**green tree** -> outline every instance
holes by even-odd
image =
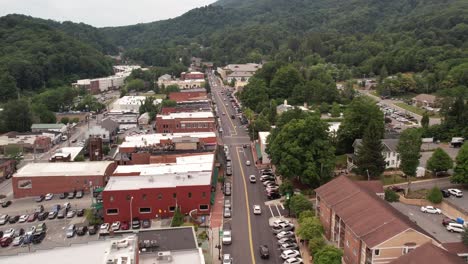
[[[435,186],[430,190],[429,191],[426,196],[426,199],[432,203],[433,203],[437,204],[442,202],[443,198],[441,191],[437,186]]]
[[[328,245],[324,247],[314,255],[314,264],[341,264],[341,260],[343,253],[340,249],[336,248],[333,246]]]
[[[245,107],[247,107],[251,109],[257,113],[261,112],[265,104],[268,100],[268,95],[266,83],[264,80],[254,77],[252,77],[239,95],[239,97],[243,103]]]
[[[76,124],[80,122],[80,119],[76,117],[72,119],[71,122]]]
[[[379,138],[383,138],[384,128],[384,118],[383,114],[373,100],[372,100],[364,96],[354,98],[347,108],[344,114],[344,118],[337,133],[338,145],[338,153],[352,153],[352,145],[356,139],[362,138],[369,123],[375,122],[376,126],[376,132]]]
[[[290,199],[289,200],[289,208],[294,214],[298,216],[303,212],[308,210],[312,210],[312,204],[304,195],[300,194],[295,194],[297,195],[292,195]]]
[[[168,85],[165,89],[165,94],[168,95],[173,92],[180,92],[180,89],[178,85],[172,84],[174,85]]]
[[[161,104],[161,107],[175,107],[177,104],[177,102],[173,100],[165,99],[164,99]]]
[[[6,73],[0,75],[0,101],[7,101],[16,97],[17,97],[17,92],[16,81],[10,74]]]
[[[287,65],[280,68],[276,73],[273,78],[271,82],[270,88],[270,94],[272,98],[288,98],[292,93],[295,86],[302,83],[303,79],[299,71],[291,65]]]
[[[317,116],[310,115],[306,115],[304,119],[293,119],[281,127],[277,127],[269,136],[267,150],[272,162],[276,167],[279,174],[286,178],[298,177],[300,181],[313,187],[318,187],[321,183],[325,183],[330,179],[334,166],[334,149],[329,139],[328,132],[328,125]]]
[[[466,246],[468,246],[468,227],[466,227],[465,226],[464,231],[462,234],[462,243]]]
[[[400,164],[400,168],[407,177],[408,181],[408,191],[410,190],[411,178],[416,176],[416,171],[419,164],[420,152],[420,148],[422,143],[420,130],[411,128],[403,131],[400,137],[399,142],[397,146],[397,152],[399,153],[401,161]]]
[[[104,155],[108,155],[110,151],[110,148],[108,144],[107,144],[103,146],[103,151]]]
[[[309,240],[316,237],[320,237],[323,233],[323,227],[319,219],[315,217],[308,217],[310,218],[305,218],[300,225],[297,231],[298,236],[301,238],[305,240]]]
[[[447,153],[442,149],[441,148],[437,148],[434,152],[431,157],[427,162],[427,169],[431,171],[436,175],[437,175],[437,173],[446,171],[452,168],[453,168],[453,161]]]
[[[340,109],[339,103],[338,105],[335,101],[332,106],[330,112],[332,117],[340,117],[341,111],[341,107]]]
[[[284,196],[289,193],[291,195],[293,192],[294,187],[290,179],[284,179],[281,184],[279,189],[280,193]]]
[[[48,109],[47,108],[44,104],[40,103],[33,103],[31,106],[31,110],[35,118],[33,119],[38,123],[56,123],[56,117],[54,113]]]
[[[399,200],[399,195],[394,191],[388,188],[386,189],[385,190],[385,200],[389,202],[398,202]]]
[[[18,100],[11,100],[6,103],[3,108],[4,108],[2,115],[3,115],[3,120],[5,127],[7,131],[26,132],[31,130],[32,120],[32,115],[29,104],[26,100],[22,99]]]
[[[121,87],[120,92],[120,98],[121,98],[127,95],[128,93],[128,91],[126,87]]]
[[[425,129],[427,129],[429,126],[429,116],[427,112],[424,112],[424,113],[421,120],[421,126]]]
[[[326,243],[323,237],[321,236],[317,237],[315,237],[309,240],[308,245],[308,247],[309,251],[314,258],[315,260],[315,254],[321,250],[326,246]]]
[[[60,121],[60,123],[65,124],[66,125],[70,123],[70,121],[68,117],[62,117]]]
[[[300,225],[301,224],[307,219],[310,218],[314,218],[315,216],[314,212],[311,210],[308,210],[301,212],[299,215],[298,221]]]
[[[463,144],[456,158],[456,165],[454,169],[454,173],[450,180],[454,183],[467,184],[468,184],[468,141]]]
[[[176,227],[181,226],[184,222],[184,215],[180,212],[180,208],[178,207],[177,207],[174,213],[171,223],[171,227]]]
[[[127,83],[126,87],[128,91],[140,91],[144,90],[145,86],[145,84],[143,80],[139,79],[133,79]]]
[[[384,149],[378,130],[379,125],[377,125],[375,120],[372,120],[369,124],[365,132],[360,146],[358,147],[356,161],[357,168],[357,172],[361,175],[376,178],[384,172],[386,163],[382,153]]]

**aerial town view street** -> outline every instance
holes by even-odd
[[[389,264],[468,263],[468,62],[467,1],[407,1],[255,0],[158,1],[137,3],[96,1],[77,3],[48,0],[32,6],[24,0],[6,1],[0,19],[0,263],[131,264],[262,264]],[[111,8],[116,17],[96,12]]]

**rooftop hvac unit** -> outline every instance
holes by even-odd
[[[172,259],[171,252],[167,251],[162,251],[164,252],[158,252],[157,255],[157,260],[167,261],[168,262],[172,262]]]

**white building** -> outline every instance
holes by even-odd
[[[262,64],[250,63],[246,63],[248,64],[229,64],[222,68],[218,67],[217,71],[220,75],[225,81],[230,82],[233,80],[240,82],[248,82],[250,78],[254,75],[257,70],[262,68]]]
[[[85,138],[93,137],[97,137],[102,138],[103,142],[109,142],[110,140],[110,134],[108,130],[99,125],[94,125],[87,130],[85,134]]]
[[[300,109],[303,111],[315,112],[313,110],[309,110],[307,106],[307,102],[306,104],[305,102],[303,106],[293,106],[288,104],[287,100],[284,100],[283,104],[277,106],[276,110],[277,114],[280,114],[287,111],[294,109],[295,107]]]
[[[120,98],[112,103],[110,106],[110,108],[109,112],[132,113],[139,113],[139,109],[140,107],[144,102],[146,98],[146,96],[123,96],[125,97]],[[154,102],[155,105],[162,103],[162,99],[156,99]]]
[[[261,158],[261,163],[264,164],[270,164],[270,162],[271,162],[269,157],[265,150],[266,150],[267,144],[267,138],[270,134],[270,132],[258,132],[258,139],[259,137],[258,144],[259,145],[258,147],[256,143],[257,155],[260,160]],[[261,156],[259,155],[260,153],[261,155]]]
[[[398,152],[397,151],[397,147],[399,140],[397,139],[382,139],[382,143],[384,147],[382,154],[385,159],[386,164],[385,169],[394,169],[399,168],[401,160]],[[349,170],[356,167],[355,163],[358,152],[359,147],[362,143],[362,139],[356,139],[353,144],[354,152],[353,154],[348,154],[347,165]]]

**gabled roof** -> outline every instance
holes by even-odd
[[[443,243],[442,246],[450,252],[454,254],[461,255],[468,255],[468,246],[464,244],[461,242],[454,242],[450,243]]]
[[[397,148],[399,140],[400,139],[382,139],[381,141],[384,147],[384,151],[389,152],[397,152]],[[353,144],[353,146],[355,149],[362,144],[362,139],[356,139]]]
[[[428,94],[420,94],[416,96],[412,99],[414,100],[419,101],[425,102],[423,101],[430,103],[434,103],[436,100],[436,96]]]
[[[390,263],[391,264],[425,264],[434,263],[455,264],[459,264],[466,263],[459,257],[441,248],[436,246],[431,243],[427,243],[418,247],[407,254],[402,256]]]
[[[318,197],[339,216],[342,220],[353,232],[358,237],[364,241],[370,249],[389,239],[409,229],[413,229],[431,238],[433,237],[414,223],[406,216],[400,213],[372,191],[359,185],[358,183],[351,180],[345,176],[340,176],[315,190]]]

